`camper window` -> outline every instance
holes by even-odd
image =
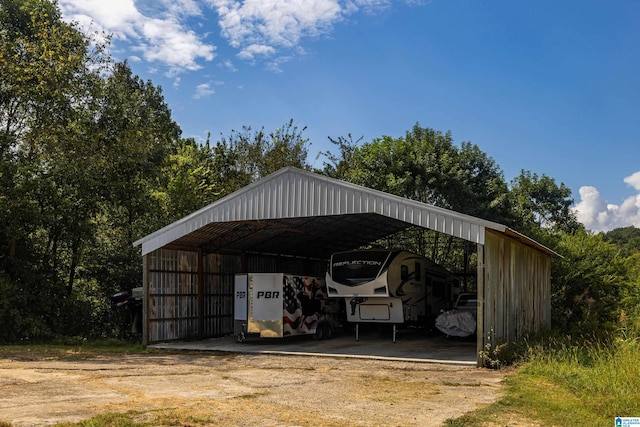
[[[401,280],[405,281],[406,280],[410,277],[409,276],[408,266],[404,265],[401,265]]]

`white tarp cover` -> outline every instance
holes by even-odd
[[[440,331],[449,336],[465,337],[474,333],[476,329],[476,321],[473,313],[469,311],[452,310],[441,313],[436,319],[435,325]]]

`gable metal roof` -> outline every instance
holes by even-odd
[[[142,245],[142,255],[147,254],[168,244],[189,247],[198,247],[208,252],[223,250],[237,250],[328,259],[331,253],[356,248],[413,226],[422,227],[484,245],[486,228],[508,235],[549,254],[554,252],[503,225],[324,176],[292,167],[286,167],[227,196],[135,242],[134,246]]]

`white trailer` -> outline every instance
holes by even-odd
[[[327,298],[325,280],[320,277],[303,276],[280,273],[249,273],[235,275],[234,319],[235,323],[235,331],[240,341],[244,340],[247,334],[257,334],[266,338],[276,338],[299,335],[311,335],[316,339],[330,339],[334,329],[339,325],[339,301]]]
[[[326,278],[328,297],[345,298],[347,317],[347,321],[357,323],[413,324],[423,326],[432,326],[440,311],[451,308],[457,279],[447,270],[424,257],[407,251],[399,250],[372,249],[341,252],[332,255]]]

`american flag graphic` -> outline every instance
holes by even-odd
[[[326,290],[324,279],[313,277],[285,275],[283,279],[284,336],[293,335],[315,333],[316,328],[322,311],[323,301],[326,297]]]

